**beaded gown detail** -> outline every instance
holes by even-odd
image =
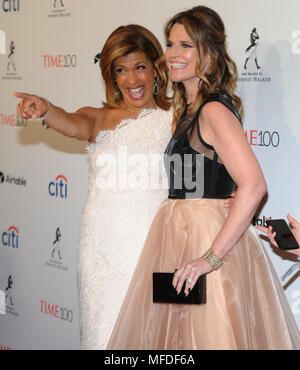
[[[89,165],[89,188],[88,195],[81,219],[80,241],[78,252],[78,275],[80,315],[81,349],[106,349],[113,328],[119,312],[140,253],[155,214],[161,202],[167,198],[167,186],[162,162],[164,150],[171,136],[172,111],[167,112],[160,109],[150,110],[145,108],[136,119],[127,119],[120,122],[114,130],[108,130],[100,131],[94,143],[88,145]]]
[[[152,272],[173,272],[183,264],[201,257],[210,247],[225,223],[229,211],[224,208],[224,198],[229,196],[235,185],[213,147],[205,143],[201,136],[201,128],[197,119],[181,120],[166,150],[166,156],[186,154],[191,155],[190,167],[194,169],[196,155],[201,153],[204,157],[204,165],[202,197],[186,188],[176,189],[173,185],[187,175],[177,166],[169,167],[170,188],[169,198],[163,202],[154,219],[141,254],[108,346],[112,350],[233,350],[300,349],[300,337],[298,327],[275,271],[254,227],[250,226],[224,258],[224,265],[217,271],[206,275],[206,304],[196,305],[153,303],[152,290]],[[239,119],[238,113],[228,95],[222,96],[218,94],[206,102],[215,101],[224,105]],[[201,106],[196,114],[201,113]]]

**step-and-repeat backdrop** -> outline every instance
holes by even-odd
[[[88,162],[85,149],[86,143],[66,138],[47,128],[37,121],[16,120],[16,105],[18,100],[12,96],[15,91],[29,92],[46,97],[55,104],[71,112],[83,106],[100,107],[105,95],[98,64],[94,64],[94,57],[101,49],[106,39],[115,28],[122,24],[137,23],[145,26],[155,33],[164,46],[163,27],[169,17],[181,10],[200,3],[193,0],[59,0],[0,0],[0,253],[0,349],[79,349],[79,318],[76,267],[80,217],[87,193]],[[201,3],[218,11],[226,24],[230,53],[238,65],[239,75],[238,89],[244,103],[244,128],[249,142],[261,164],[268,183],[268,197],[255,220],[256,224],[264,224],[266,217],[285,218],[288,212],[300,220],[299,159],[300,125],[299,86],[300,78],[300,4],[298,0],[287,0],[283,8],[281,0],[206,0]],[[300,279],[297,274],[281,284],[300,328]],[[288,254],[280,252],[264,242],[279,277],[295,262]]]

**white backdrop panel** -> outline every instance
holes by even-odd
[[[181,10],[197,5],[199,1],[159,0],[109,0],[14,0],[0,0],[0,205],[0,292],[6,290],[6,315],[0,315],[0,349],[79,349],[79,319],[76,274],[76,261],[80,216],[86,196],[88,170],[84,143],[69,139],[47,129],[38,122],[16,125],[15,110],[17,99],[13,98],[13,91],[24,91],[47,97],[53,103],[71,112],[83,106],[101,106],[105,93],[98,65],[93,62],[94,57],[101,49],[106,39],[115,28],[123,24],[137,23],[145,26],[155,33],[164,46],[163,27],[169,17]],[[244,127],[250,143],[264,171],[268,184],[268,199],[255,221],[261,223],[265,217],[282,218],[289,212],[300,220],[300,202],[298,160],[300,138],[298,93],[300,76],[300,35],[299,0],[287,0],[283,8],[281,0],[209,0],[201,3],[218,11],[224,20],[227,29],[229,49],[239,68],[238,89],[244,103]],[[300,328],[300,279],[293,278],[284,289]],[[279,277],[294,263],[289,256],[265,244]],[[256,52],[258,70],[253,56],[249,60],[245,71],[246,50],[250,43],[250,34],[255,27],[260,40]],[[60,255],[54,248],[57,227],[61,233]],[[61,192],[56,196],[49,195],[49,183],[52,191],[61,180]]]

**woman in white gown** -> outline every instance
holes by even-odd
[[[158,109],[154,111],[142,111],[136,120],[123,120],[114,131],[100,131],[95,143],[89,145],[90,168],[89,181],[89,195],[83,212],[81,226],[81,237],[79,251],[79,273],[80,303],[82,338],[82,348],[105,348],[116,320],[139,256],[140,252],[155,214],[161,202],[167,198],[167,192],[161,188],[151,189],[148,182],[148,188],[142,185],[139,177],[151,181],[152,175],[157,176],[150,170],[151,163],[156,154],[163,158],[162,154],[170,135],[170,126],[171,118],[169,112]],[[116,180],[116,189],[107,178],[109,168],[112,181]],[[136,158],[141,161],[142,167],[138,163],[134,164]],[[124,189],[118,185],[119,181],[125,184]],[[124,165],[124,169],[120,170],[117,165]],[[150,167],[144,169],[144,163]],[[118,157],[123,155],[122,162]]]
[[[140,252],[153,218],[162,200],[166,199],[167,193],[164,187],[163,171],[160,171],[159,161],[171,136],[171,128],[172,114],[167,93],[168,82],[166,65],[163,59],[163,51],[159,42],[151,32],[138,25],[121,26],[109,36],[100,55],[100,67],[106,86],[106,102],[103,108],[84,107],[73,113],[69,113],[38,96],[15,92],[15,96],[22,99],[17,108],[18,115],[24,119],[41,117],[49,127],[67,136],[90,142],[88,149],[90,165],[88,198],[82,214],[80,240],[78,254],[78,275],[80,306],[81,349],[105,349],[119,312]]]

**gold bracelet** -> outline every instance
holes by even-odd
[[[212,249],[211,248],[207,250],[207,251],[203,256],[203,257],[213,269],[214,270],[216,271],[217,270],[224,264],[223,260],[216,256]]]

